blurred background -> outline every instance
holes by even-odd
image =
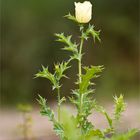
[[[48,66],[52,72],[54,63],[60,61],[69,59],[69,53],[61,50],[63,44],[55,41],[56,39],[54,33],[64,32],[67,34],[72,34],[75,38],[79,33],[79,29],[74,23],[62,17],[70,12],[74,15],[74,0],[68,0],[70,1],[62,0],[23,0],[25,1],[17,0],[0,0],[1,4],[1,19],[0,21],[1,27],[1,91],[0,107],[10,109],[15,107],[18,103],[28,103],[38,106],[36,99],[38,94],[39,94],[47,98],[49,102],[53,102],[56,98],[55,94],[52,93],[50,83],[45,79],[34,79],[34,75],[41,69],[41,65]],[[85,44],[84,50],[85,52],[83,63],[85,65],[104,65],[105,69],[101,77],[96,80],[96,92],[95,96],[101,101],[112,102],[113,95],[122,93],[127,101],[136,104],[139,102],[140,96],[139,97],[140,91],[140,75],[139,71],[140,61],[139,30],[140,32],[139,23],[139,0],[106,0],[108,1],[100,0],[91,0],[93,7],[93,17],[91,23],[95,25],[95,29],[97,30],[101,29],[101,38],[102,42],[94,44],[92,40]],[[63,80],[64,85],[62,91],[63,95],[70,95],[70,89],[72,89],[76,86],[72,83],[76,81],[77,67],[77,62],[72,62],[73,67],[67,71],[67,75],[72,78]]]

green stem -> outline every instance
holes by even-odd
[[[82,76],[82,51],[84,40],[84,39],[81,35],[81,39],[79,51],[79,56],[78,67],[79,71],[78,75],[79,79],[79,89],[80,89],[80,85],[82,81],[81,74]],[[83,99],[81,91],[79,94],[80,94],[80,106],[79,110],[78,115],[81,115],[82,111],[82,105]],[[81,129],[81,133],[82,132],[82,128],[80,125]],[[79,90],[79,91],[80,91],[81,90]]]
[[[79,87],[80,89],[80,84],[82,81],[81,77],[82,71],[82,61],[81,63],[82,59],[82,51],[84,40],[83,36],[82,38],[81,36],[81,41],[79,51],[79,55],[80,57],[78,65],[79,69]],[[82,93],[80,93],[80,114],[82,111]]]
[[[60,105],[60,88],[57,89],[58,95],[58,120],[60,123],[60,110],[61,112]]]
[[[81,66],[82,67],[81,61],[82,57],[82,51],[83,43],[84,39],[82,37],[81,40],[79,52],[79,56],[80,56],[78,67],[79,67],[79,83],[81,83],[81,78],[82,70]]]
[[[79,61],[78,66],[79,72],[78,77],[79,75],[79,87],[80,89],[80,84],[82,81],[81,77],[82,73],[82,51],[84,40],[84,39],[81,35],[81,39],[79,51]],[[80,108],[79,113],[83,112],[82,111],[82,99],[83,101],[82,97],[82,93],[80,93]],[[82,33],[83,35],[83,30],[81,31]]]

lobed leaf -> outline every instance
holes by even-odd
[[[54,75],[53,74],[49,72],[48,67],[44,68],[46,67],[42,66],[42,71],[39,71],[35,76],[36,78],[41,77],[48,79],[53,85],[57,85],[57,82]]]
[[[66,70],[70,68],[70,66],[68,66],[69,62],[61,62],[63,63],[59,63],[55,65],[55,74],[54,75],[58,82],[62,77],[68,78],[67,77],[64,73]]]
[[[64,131],[63,127],[60,123],[56,122],[55,121],[54,127],[55,128],[53,128],[57,135],[58,135],[63,138],[64,136]]]
[[[99,36],[100,34],[100,30],[98,31],[94,30],[94,26],[89,24],[88,28],[85,33],[86,36],[91,35],[92,35],[92,36],[94,40],[95,43],[96,38],[100,43],[101,41],[101,40]]]
[[[65,48],[61,48],[64,50],[69,51],[73,53],[73,55],[72,55],[70,60],[74,59],[78,59],[79,60],[78,46],[79,45],[74,42],[73,44],[71,40],[72,36],[71,35],[69,36],[65,36],[64,33],[60,33],[59,35],[58,33],[54,35],[58,38],[57,41],[62,42],[67,45],[63,47]]]
[[[41,106],[41,110],[40,111],[41,115],[46,116],[48,117],[50,121],[54,121],[54,113],[47,104],[46,101],[46,99],[39,95],[38,94],[39,98],[40,99],[37,99],[38,102]]]
[[[94,78],[96,78],[100,75],[96,75],[101,72],[102,72],[103,68],[104,70],[103,66],[91,66],[90,68],[88,67],[83,68],[85,69],[86,73],[82,75],[81,76],[82,81],[81,81],[80,85],[79,89],[80,87],[79,91],[80,89],[80,93],[82,93],[82,94],[86,92],[88,88],[91,84],[91,82],[90,81]]]

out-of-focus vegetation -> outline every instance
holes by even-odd
[[[54,98],[53,94],[51,95],[50,83],[46,80],[34,79],[34,75],[40,67],[40,63],[45,66],[49,65],[52,69],[54,62],[60,61],[68,58],[66,53],[60,50],[61,46],[58,42],[54,42],[55,38],[52,34],[63,31],[69,34],[69,30],[75,37],[78,33],[77,29],[73,23],[69,23],[63,16],[68,14],[68,10],[73,11],[74,7],[73,0],[65,1],[67,0],[26,0],[22,1],[12,0],[1,0],[2,7],[1,22],[1,38],[2,44],[1,55],[2,53],[1,62],[1,79],[2,83],[1,90],[1,104],[17,104],[17,102],[35,102],[36,95],[39,93],[48,98]],[[87,43],[84,48],[88,55],[85,55],[84,62],[85,65],[100,65],[104,64],[106,69],[104,71],[101,78],[96,82],[98,86],[96,88],[96,96],[105,97],[108,95],[117,94],[121,92],[125,95],[132,97],[137,97],[139,93],[139,74],[138,70],[139,60],[139,36],[138,29],[139,23],[138,19],[139,7],[138,0],[123,0],[114,1],[110,0],[106,1],[90,0],[93,4],[93,17],[92,22],[100,28],[102,29],[101,34],[102,42],[95,45],[94,48]],[[70,89],[71,89],[75,86],[71,84],[76,78],[76,72],[74,68],[67,73],[72,79],[64,81],[65,85],[63,89],[63,94],[69,94]]]
[[[31,138],[32,136],[32,119],[31,115],[32,107],[30,105],[26,104],[18,104],[17,108],[19,112],[21,112],[22,117],[22,121],[18,126],[18,132],[19,130],[21,134],[25,140],[28,140],[30,136]]]

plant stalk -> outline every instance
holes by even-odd
[[[61,110],[60,107],[61,109],[60,104],[60,88],[57,89],[58,95],[58,120],[60,123],[60,114]]]
[[[80,57],[78,66],[79,68],[79,88],[80,86],[81,81],[82,82],[81,76],[82,72],[82,61],[81,63],[82,59],[82,50],[84,39],[82,37],[81,40],[79,52]],[[80,114],[82,110],[82,93],[80,93]]]
[[[82,67],[81,61],[82,57],[81,54],[82,56],[82,51],[83,43],[84,39],[82,37],[81,40],[79,52],[80,57],[79,62],[78,66],[79,64],[78,68],[79,66],[79,83],[81,83],[81,78],[82,70],[81,66]]]

